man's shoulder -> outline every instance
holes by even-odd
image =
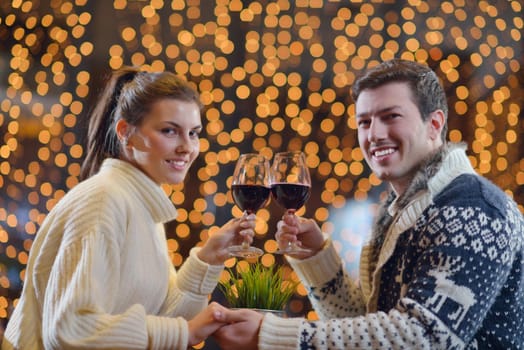
[[[451,205],[459,207],[482,207],[488,211],[505,212],[508,206],[514,206],[513,200],[500,188],[485,177],[473,174],[464,174],[457,177],[451,182],[439,193],[434,197],[434,203],[438,205]]]

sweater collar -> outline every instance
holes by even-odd
[[[450,146],[448,152],[443,161],[440,168],[433,177],[430,178],[428,182],[428,189],[432,197],[433,197],[440,192],[457,177],[463,174],[476,174],[476,173],[469,160],[465,152],[466,148],[465,144],[456,144]]]
[[[430,156],[424,161],[412,180],[411,184],[402,196],[396,197],[393,190],[389,197],[388,212],[392,216],[400,210],[402,210],[411,203],[411,205],[417,204],[417,198],[421,198],[421,193],[426,193],[425,196],[431,199],[449,184],[455,178],[464,173],[476,174],[465,152],[467,146],[462,143],[448,143],[440,148],[440,150]],[[425,208],[427,203],[423,203]]]
[[[428,157],[422,164],[412,180],[410,185],[402,195],[397,197],[394,191],[390,191],[386,200],[381,206],[375,221],[371,239],[378,244],[381,245],[387,231],[392,223],[393,218],[397,218],[398,224],[395,229],[402,231],[413,224],[422,212],[431,202],[434,196],[447,186],[454,179],[463,173],[476,174],[465,152],[467,146],[463,143],[447,143],[436,152]]]
[[[149,177],[139,169],[128,162],[114,158],[106,158],[102,164],[99,173],[113,172],[123,179],[129,191],[134,193],[137,199],[143,202],[145,207],[149,210],[154,221],[158,223],[165,223],[176,218],[178,213],[175,207],[161,186],[156,183]]]

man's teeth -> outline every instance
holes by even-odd
[[[375,154],[375,156],[379,157],[387,155],[395,152],[395,150],[393,149],[386,149],[384,150],[376,151]]]

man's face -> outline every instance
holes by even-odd
[[[359,143],[365,158],[370,167],[381,180],[389,181],[398,195],[403,193],[412,179],[421,161],[440,146],[442,142],[439,134],[444,122],[443,115],[440,111],[432,113],[426,122],[423,121],[408,84],[404,82],[391,82],[374,89],[370,89],[362,91],[356,103],[356,113]]]

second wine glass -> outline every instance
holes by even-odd
[[[264,156],[253,153],[249,153],[240,155],[234,171],[231,189],[234,202],[244,212],[244,216],[254,213],[266,204],[270,196],[269,179],[269,165],[268,161]],[[252,246],[245,240],[241,245],[236,245],[229,247],[230,254],[234,256],[246,258],[252,258],[257,257],[263,254],[262,250]]]
[[[311,192],[311,181],[309,171],[306,164],[304,152],[295,151],[293,152],[281,152],[276,154],[273,161],[270,172],[270,183],[272,196],[289,214],[293,214],[305,204],[309,197]],[[310,253],[309,249],[303,248],[294,243],[290,242],[285,248],[277,250],[275,253],[285,254],[302,255]]]

